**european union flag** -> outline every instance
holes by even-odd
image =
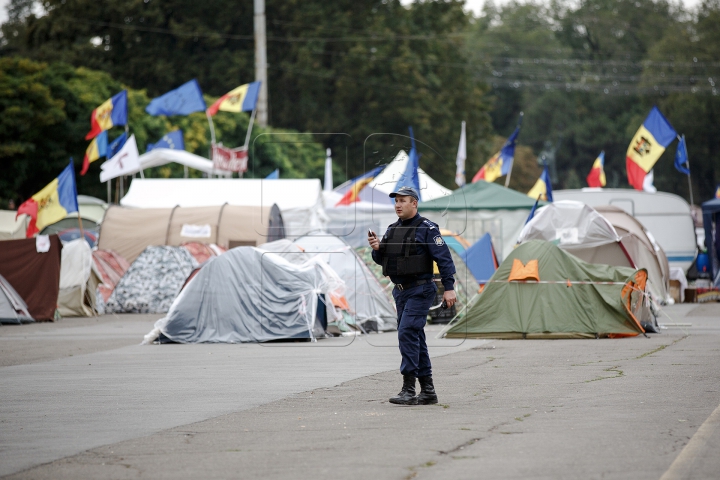
[[[123,132],[123,133],[110,143],[107,148],[107,153],[106,158],[110,159],[115,156],[118,152],[124,145],[127,139],[127,134]]]
[[[689,162],[686,144],[684,134],[680,139],[678,143],[676,152],[675,157],[674,165],[677,170],[682,173],[686,175],[690,175],[690,170],[685,166],[688,165],[689,167]]]
[[[194,112],[202,112],[206,110],[206,106],[197,80],[193,79],[180,87],[152,100],[146,108],[147,113],[154,116],[161,115],[187,115]]]
[[[171,149],[178,150],[184,150],[184,141],[183,134],[182,130],[175,130],[164,135],[157,143],[153,144],[148,144],[147,146],[146,153],[154,149],[161,148]]]

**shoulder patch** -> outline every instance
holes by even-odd
[[[423,223],[427,224],[430,230],[437,228],[437,225],[433,223],[428,220],[424,220]]]
[[[444,245],[444,241],[442,237],[442,236],[439,235],[434,237],[434,241],[437,246],[441,246]]]

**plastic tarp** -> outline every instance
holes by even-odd
[[[98,248],[115,251],[132,263],[147,246],[168,245],[177,246],[188,242],[215,243],[227,249],[236,246],[255,246],[268,240],[268,218],[272,207],[244,207],[232,205],[217,205],[219,206],[160,208],[127,208],[115,206],[108,209],[101,227]]]
[[[27,306],[22,298],[2,275],[0,275],[0,324],[14,324],[33,323],[34,321],[29,312]]]
[[[498,268],[498,261],[493,247],[491,238],[489,234],[485,234],[482,238],[461,254],[461,257],[474,277],[480,285],[486,284]]]
[[[167,246],[152,246],[145,249],[141,255],[136,259],[114,289],[105,306],[105,312],[110,313],[166,313],[180,291],[187,277],[198,264],[189,251],[183,247]]]
[[[136,178],[132,182],[127,193],[120,202],[123,206],[139,208],[207,207],[226,204],[245,207],[271,207],[274,203],[280,208],[287,237],[299,236],[314,230],[325,230],[328,218],[324,210],[320,179],[276,179],[272,180],[258,179],[140,179]]]
[[[22,239],[26,237],[26,231],[29,220],[28,215],[22,214],[16,218],[18,212],[11,210],[0,210],[0,240],[17,239]]]
[[[210,260],[190,282],[173,303],[167,316],[157,321],[154,330],[145,336],[144,343],[151,343],[157,339],[183,343],[222,343],[261,342],[286,339],[315,339],[313,332],[318,304],[318,295],[342,291],[343,283],[334,271],[317,256],[300,265],[292,264],[280,256],[258,248],[248,247],[239,247]]]
[[[64,244],[62,252],[60,276],[60,287],[58,299],[58,310],[61,316],[94,316],[98,314],[96,291],[101,282],[101,274],[94,265],[92,252],[90,247],[84,239],[77,239]]]
[[[295,244],[299,246],[304,250],[306,255],[319,255],[342,279],[345,284],[345,296],[357,323],[363,326],[367,321],[376,322],[378,331],[391,331],[397,329],[397,314],[393,305],[384,294],[383,289],[375,277],[351,246],[335,235],[313,235],[301,237],[295,240]]]
[[[160,148],[156,148],[139,156],[139,160],[142,169],[161,166],[171,163],[177,163],[202,172],[208,175],[221,175],[227,177],[232,177],[232,172],[215,169],[212,161],[189,152],[182,150]],[[139,172],[139,169],[134,172],[130,172],[130,174]]]
[[[400,150],[394,159],[367,185],[361,190],[360,195],[361,200],[377,204],[388,204],[392,205],[394,202],[388,195],[395,191],[398,182],[405,172],[409,158],[405,151]],[[420,201],[423,202],[450,195],[452,192],[440,184],[431,177],[422,169],[418,167],[418,173],[420,189]]]
[[[549,242],[533,240],[519,246],[505,259],[463,319],[450,325],[440,334],[450,338],[586,338],[634,336],[644,332],[640,322],[649,317],[649,311],[644,300],[645,270],[586,263]],[[537,262],[540,282],[508,281],[514,262],[526,267],[533,262]]]
[[[680,196],[663,192],[653,193],[628,189],[591,189],[587,188],[579,190],[557,190],[552,193],[555,200],[571,200],[580,201],[593,207],[604,205],[612,205],[620,208],[637,219],[652,234],[667,256],[670,266],[678,266],[687,271],[695,260],[697,252],[697,239],[690,205]]]

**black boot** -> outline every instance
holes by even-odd
[[[433,383],[432,376],[426,376],[422,377],[417,377],[420,384],[421,391],[417,398],[417,403],[421,405],[436,404],[438,403],[438,398],[435,391]]]
[[[418,405],[418,399],[415,395],[415,387],[416,377],[409,375],[403,375],[403,387],[398,395],[389,399],[389,403],[404,405]]]

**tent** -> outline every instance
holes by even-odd
[[[244,207],[232,205],[221,205],[217,206],[161,208],[151,208],[143,209],[114,206],[108,209],[101,227],[98,248],[105,250],[113,250],[132,263],[146,247],[156,245],[167,245],[178,246],[183,243],[192,242],[215,243],[226,249],[238,246],[253,246],[272,240],[274,235],[283,234],[282,221],[278,209],[273,205],[266,207]]]
[[[720,199],[714,199],[703,203],[702,208],[703,223],[705,231],[705,243],[713,280],[713,285],[720,288]]]
[[[650,231],[667,256],[670,267],[681,267],[686,273],[696,258],[697,250],[697,242],[692,214],[690,205],[680,196],[668,193],[660,192],[653,193],[628,189],[615,189],[586,188],[579,190],[558,190],[553,192],[554,200],[573,200],[582,202],[593,207],[604,205],[612,205],[620,208],[637,219],[647,231]]]
[[[409,158],[405,151],[400,150],[394,159],[369,183],[360,191],[360,199],[364,201],[378,205],[392,205],[395,201],[388,197],[396,188],[398,182],[405,172]],[[420,189],[420,199],[421,203],[449,195],[453,192],[441,185],[420,168],[418,168],[418,173]],[[341,185],[336,190],[342,191],[345,185]]]
[[[498,256],[502,259],[511,252],[535,202],[528,196],[493,183],[479,181],[454,191],[448,196],[419,204],[420,214],[428,218],[444,228],[457,232],[470,242],[475,243],[486,233],[490,233]]]
[[[494,248],[492,244],[492,240],[488,232],[483,237],[461,254],[462,259],[479,285],[485,285],[498,268],[498,260]]]
[[[440,228],[440,232],[445,242],[449,248],[462,257],[464,253],[471,245],[468,241],[458,234],[449,230]]]
[[[60,275],[60,287],[58,301],[58,310],[61,316],[94,316],[98,314],[96,291],[101,282],[101,274],[94,265],[91,248],[82,238],[63,244]]]
[[[669,291],[670,270],[669,263],[664,251],[656,241],[653,235],[635,218],[617,206],[596,206],[595,210],[606,218],[613,226],[620,237],[623,245],[637,266],[647,269],[651,289],[656,290],[658,296],[664,300],[671,298]]]
[[[122,206],[137,208],[211,207],[217,207],[227,204],[231,206],[271,208],[276,203],[280,210],[287,236],[299,236],[311,231],[325,229],[327,221],[323,206],[321,183],[319,179],[276,179],[272,180],[256,179],[140,179],[136,178],[132,182],[127,194],[120,201]],[[262,216],[258,223],[267,227],[266,216]]]
[[[9,282],[0,274],[0,324],[15,324],[32,323],[34,320],[29,313],[27,305],[19,294],[15,290]]]
[[[12,286],[27,304],[30,315],[37,321],[53,321],[55,317],[60,283],[61,257],[62,245],[57,235],[51,235],[25,239],[8,240],[0,242],[0,273]]]
[[[389,225],[398,220],[393,206],[388,203],[374,203],[363,201],[354,202],[349,205],[336,205],[344,195],[336,191],[323,191],[323,199],[325,206],[324,210],[328,218],[326,229],[328,233],[340,236],[347,243],[353,247],[361,247],[367,245],[367,232],[369,228],[381,238]]]
[[[287,261],[281,256],[258,248],[248,247],[239,247],[211,260],[199,271],[173,303],[166,317],[157,321],[154,330],[145,336],[144,344],[151,343],[156,340],[184,343],[221,343],[261,342],[292,339],[315,339],[315,321],[319,295],[342,290],[343,282],[331,268],[315,255],[304,264],[296,265]]]
[[[533,219],[526,224],[518,239],[518,244],[533,240],[544,240],[556,243],[561,248],[571,253],[586,262],[633,268],[644,268],[648,271],[649,289],[657,301],[664,302],[668,299],[667,276],[663,277],[663,272],[657,258],[643,246],[640,238],[627,232],[623,237],[618,233],[607,218],[591,207],[579,202],[566,200],[556,202],[539,209]],[[615,210],[608,210],[616,217]],[[632,228],[625,221],[626,228]]]
[[[98,297],[97,305],[104,305],[106,303],[115,287],[125,273],[130,268],[130,264],[121,256],[118,253],[111,250],[98,250],[92,251],[94,266],[101,275],[102,283],[97,287]]]
[[[22,214],[17,218],[17,212],[13,210],[0,210],[0,241],[11,239],[22,239],[26,238],[26,234],[29,218],[26,214]]]
[[[563,338],[586,338],[634,336],[645,332],[640,322],[649,315],[644,299],[646,271],[612,266],[586,263],[549,242],[534,240],[520,245],[505,259],[463,319],[448,326],[441,334],[448,338],[535,338],[540,339]]]
[[[340,237],[333,235],[321,235],[303,236],[293,242],[305,251],[306,258],[312,255],[319,255],[339,276],[345,283],[345,296],[354,315],[356,323],[364,327],[368,322],[372,322],[373,326],[364,330],[372,330],[389,331],[397,329],[397,314],[394,307],[394,302],[389,301],[378,281],[362,260],[350,246]]]
[[[167,312],[176,296],[180,291],[185,280],[198,263],[189,251],[185,247],[167,246],[149,246],[142,253],[132,264],[110,295],[104,309],[108,313],[163,313]]]

